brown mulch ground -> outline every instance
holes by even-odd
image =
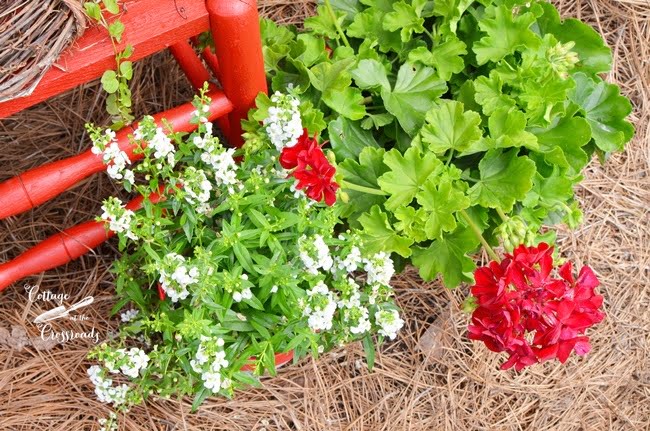
[[[190,400],[155,400],[132,410],[122,421],[123,430],[493,430],[650,430],[650,128],[650,4],[645,0],[559,0],[564,16],[576,16],[591,23],[607,38],[615,54],[615,67],[608,79],[621,85],[636,107],[632,118],[638,134],[625,153],[613,156],[604,167],[592,162],[578,191],[586,215],[582,227],[574,232],[561,232],[559,244],[565,255],[579,263],[589,263],[601,278],[607,317],[592,334],[593,350],[586,358],[571,358],[567,364],[548,363],[519,373],[498,371],[498,364],[504,359],[465,339],[467,316],[458,309],[466,290],[447,291],[436,283],[424,283],[410,270],[396,279],[398,298],[408,324],[397,341],[383,346],[373,373],[363,367],[363,349],[357,344],[329,353],[317,361],[308,359],[282,370],[278,377],[265,379],[263,388],[241,391],[234,400],[212,398],[195,414],[189,414]],[[29,303],[21,281],[0,296],[0,430],[97,430],[97,418],[108,415],[108,408],[96,400],[86,375],[88,340],[78,340],[54,347],[30,340],[40,338],[32,321],[37,314],[53,307],[51,303]],[[95,84],[73,91],[6,120],[0,121],[0,181],[40,164],[76,154],[90,146],[82,125],[87,121],[105,124],[104,95]],[[98,175],[35,210],[0,222],[0,262],[8,260],[59,230],[94,217],[103,198],[118,191],[105,175]],[[96,303],[84,310],[90,319],[84,322],[65,322],[65,330],[95,330],[104,336],[118,324],[106,318],[113,302],[112,277],[108,270],[117,250],[112,241],[80,260],[24,281],[53,291],[71,294],[70,303],[92,294]],[[191,97],[191,88],[168,54],[162,53],[137,65],[133,86],[136,115],[163,110]],[[262,12],[284,22],[296,22],[313,9],[312,3],[286,0],[261,0]]]

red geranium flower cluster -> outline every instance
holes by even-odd
[[[310,138],[306,129],[304,129],[303,133],[294,146],[283,148],[280,158],[281,165],[286,169],[295,169],[290,175],[296,178],[298,181],[296,188],[300,190],[304,189],[307,196],[314,200],[319,201],[324,200],[329,207],[334,204],[336,200],[336,192],[339,187],[337,183],[333,181],[336,170],[329,162],[315,138]]]
[[[579,355],[585,355],[590,349],[589,337],[584,335],[586,329],[603,320],[604,314],[599,310],[604,298],[593,291],[600,284],[593,271],[585,265],[581,270],[576,281],[573,275],[571,262],[564,264],[558,270],[559,278],[555,278],[551,273],[553,269],[552,247],[542,242],[538,247],[519,246],[512,255],[508,254],[502,262],[491,261],[488,266],[477,269],[471,292],[477,300],[478,306],[473,313],[469,331],[469,339],[483,341],[490,350],[497,352],[506,351],[510,357],[500,368],[507,369],[513,366],[518,371],[527,366],[556,358],[563,364],[574,350]]]

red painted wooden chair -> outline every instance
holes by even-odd
[[[231,145],[241,146],[241,119],[245,118],[258,93],[267,89],[263,63],[257,8],[254,0],[139,0],[126,2],[125,13],[119,18],[125,26],[122,48],[129,43],[135,49],[130,60],[136,61],[168,47],[194,87],[199,88],[210,79],[210,74],[188,41],[204,31],[211,30],[216,50],[216,56],[208,48],[202,52],[203,58],[221,85],[221,90],[211,83],[209,95],[212,100],[208,117],[212,121],[217,121]],[[100,77],[105,70],[113,68],[115,62],[113,48],[106,31],[101,28],[91,28],[61,56],[56,66],[51,68],[31,95],[0,103],[0,118],[4,118],[65,91]],[[0,183],[0,219],[15,215],[35,207],[51,199],[93,174],[107,169],[100,157],[89,150],[76,156],[40,166]],[[0,291],[20,279],[64,264],[86,253],[112,236],[103,223],[90,221],[54,235],[11,261],[0,264]],[[154,115],[155,120],[167,119],[175,131],[192,131],[196,126],[189,123],[194,108],[189,102],[173,109]],[[127,139],[133,128],[127,127],[117,133],[120,148],[134,161],[138,159]],[[136,198],[127,205],[134,211],[142,205],[142,198]]]

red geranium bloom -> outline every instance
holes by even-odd
[[[305,128],[303,133],[294,146],[290,147],[285,147],[282,151],[280,158],[280,164],[286,169],[296,169],[290,174],[298,180],[296,188],[300,190],[304,189],[307,196],[314,200],[318,201],[325,200],[326,204],[330,206],[334,204],[336,199],[336,192],[339,187],[337,183],[333,181],[336,170],[329,162],[315,138],[310,138]]]
[[[605,316],[599,309],[604,299],[594,291],[600,282],[589,267],[583,267],[577,280],[573,279],[572,266],[569,262],[558,269],[560,279],[552,276],[553,267],[552,248],[543,243],[536,247],[521,246],[499,263],[494,261],[475,271],[475,283],[470,290],[477,300],[478,307],[474,312],[468,329],[470,339],[483,341],[490,350],[497,352],[506,351],[510,358],[500,367],[504,370],[513,366],[518,370],[533,364],[556,358],[564,364],[572,351],[584,356],[590,349],[589,338],[584,335],[585,330],[602,320]]]
[[[307,129],[303,129],[303,133],[300,137],[295,145],[291,147],[286,147],[282,149],[279,161],[283,168],[288,169],[295,169],[298,165],[298,158],[301,153],[305,151],[309,153],[315,150],[319,146],[316,138],[310,138]]]
[[[304,152],[299,155],[297,168],[292,174],[298,181],[296,188],[300,190],[304,189],[307,196],[314,200],[318,201],[325,200],[326,204],[330,206],[334,204],[336,200],[336,191],[340,186],[332,180],[336,172],[335,168],[330,164],[327,158],[319,147],[317,147],[309,152]]]

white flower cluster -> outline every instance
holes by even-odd
[[[401,319],[397,310],[381,310],[375,313],[375,322],[380,328],[378,332],[382,335],[390,338],[391,339],[395,339],[399,330],[403,327],[404,321]]]
[[[329,248],[321,235],[315,235],[312,239],[312,243],[308,244],[305,236],[301,237],[299,243],[300,253],[300,257],[308,273],[313,274],[318,274],[319,267],[328,272],[332,267],[334,262],[330,255]]]
[[[185,258],[179,254],[173,253],[168,253],[165,257],[159,267],[161,287],[170,299],[174,303],[184,299],[189,295],[188,286],[198,282],[199,269],[194,266],[188,267],[185,263]]]
[[[362,257],[360,249],[354,245],[344,259],[336,258],[336,267],[340,270],[348,272],[346,273],[351,273],[357,270],[359,266],[362,262]]]
[[[202,204],[207,202],[210,198],[210,193],[212,189],[212,183],[208,180],[204,171],[191,166],[190,166],[185,169],[181,182],[183,186],[183,189],[186,193],[186,200],[191,204]]]
[[[170,138],[166,135],[161,127],[158,127],[153,137],[149,140],[148,145],[154,152],[154,158],[159,159],[166,158],[170,165],[174,165],[175,161],[175,149]]]
[[[223,349],[224,343],[223,339],[219,338],[211,338],[202,336],[200,344],[195,355],[195,359],[190,360],[190,364],[193,370],[201,375],[205,387],[213,392],[217,392],[221,389],[225,389],[231,386],[232,382],[227,378],[223,378],[221,373],[222,369],[228,367],[229,362],[226,358],[226,354]]]
[[[102,221],[108,222],[110,230],[116,233],[124,233],[129,238],[136,241],[138,237],[132,230],[131,224],[135,214],[132,210],[127,209],[120,199],[115,197],[110,197],[104,201],[104,205],[100,208],[104,211],[100,217]]]
[[[361,296],[358,284],[353,280],[348,278],[346,282],[350,288],[351,292],[348,298],[338,302],[338,307],[342,310],[344,322],[349,326],[350,333],[356,335],[360,335],[371,330],[371,323],[369,319],[369,312],[367,308],[361,304]]]
[[[230,193],[234,193],[234,189],[232,186],[239,183],[236,175],[238,167],[233,156],[235,152],[234,147],[226,150],[219,145],[207,145],[206,149],[201,156],[202,161],[210,165],[214,171],[214,177],[217,185],[223,185],[227,186]]]
[[[237,291],[233,292],[233,300],[238,303],[242,301],[243,300],[248,300],[252,298],[253,296],[252,292],[250,288],[251,287],[245,287],[241,292]],[[248,275],[244,273],[241,276],[242,281],[247,281],[248,279]]]
[[[263,124],[266,132],[270,140],[279,152],[285,147],[291,147],[295,145],[303,132],[303,128],[299,109],[300,101],[294,97],[277,92],[271,96],[272,106],[268,108],[268,117],[263,120]]]
[[[125,168],[132,163],[125,152],[121,150],[117,142],[115,132],[110,129],[106,129],[103,139],[95,140],[91,149],[92,154],[102,155],[103,162],[108,165],[107,170],[109,177],[118,180],[123,179],[134,185],[134,175],[133,171]]]
[[[395,271],[393,262],[388,253],[382,251],[369,258],[363,259],[364,269],[367,273],[368,277],[367,282],[369,284],[379,284],[389,286],[392,277]]]
[[[308,316],[308,325],[313,331],[328,330],[332,328],[333,318],[337,308],[337,302],[335,296],[321,280],[316,285],[306,292],[308,296],[308,300],[303,310],[303,316]]]
[[[115,406],[118,406],[125,403],[129,389],[129,387],[125,384],[113,387],[113,383],[112,379],[107,377],[105,370],[101,367],[97,365],[93,365],[87,370],[90,380],[95,387],[95,393],[100,402],[111,403]]]
[[[140,370],[146,368],[150,359],[146,353],[141,349],[134,347],[128,350],[124,349],[117,349],[113,357],[110,359],[105,360],[105,364],[109,371],[114,374],[121,372],[125,375],[132,378],[138,377]]]
[[[120,313],[121,321],[125,323],[132,321],[138,315],[139,311],[140,310],[134,309],[130,309],[130,310]]]
[[[100,425],[99,431],[117,431],[118,429],[117,416],[115,412],[110,412],[109,414],[109,418],[102,418],[98,420],[98,424]]]

